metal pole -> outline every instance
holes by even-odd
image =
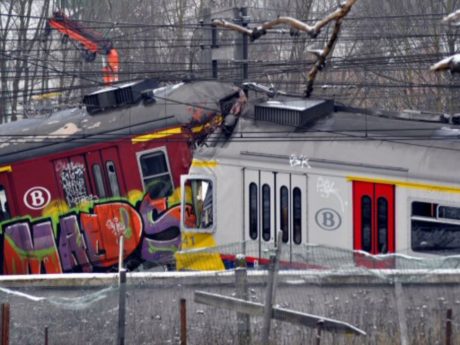
[[[247,267],[245,256],[241,254],[237,256],[236,261],[235,277],[236,283],[236,297],[247,301],[248,299]],[[250,318],[248,314],[238,313],[237,315],[238,341],[239,345],[249,345],[251,341],[250,338]]]
[[[127,277],[126,279],[127,271],[123,267],[124,243],[124,236],[120,234],[119,239],[119,261],[118,265],[119,273],[119,299],[118,318],[118,322],[117,345],[125,345],[125,324],[126,302],[126,285]]]
[[[218,43],[218,39],[217,30],[216,26],[212,25],[211,28],[211,49],[215,49],[219,47]],[[211,60],[212,74],[212,78],[217,80],[218,76],[218,60],[212,58],[212,52],[211,54]],[[210,18],[210,23],[211,21],[211,13],[209,14]]]
[[[268,276],[267,289],[265,297],[265,301],[264,320],[262,332],[262,344],[268,344],[270,331],[273,306],[276,296],[276,280],[279,268],[279,263],[281,254],[282,240],[282,232],[283,231],[279,230],[276,237],[278,240],[276,248],[275,253],[270,255],[270,260]]]
[[[243,61],[242,70],[242,77],[243,81],[247,80],[248,78],[248,37],[247,35],[243,35],[242,40],[242,57]],[[248,24],[247,17],[248,10],[247,12],[247,7],[242,7],[241,10],[242,22],[242,26],[247,28]]]
[[[186,345],[187,343],[187,326],[186,321],[187,323],[186,316],[186,301],[183,297],[180,300],[180,345]]]
[[[201,57],[200,62],[204,69],[204,78],[208,78],[213,77],[214,71],[213,67],[212,50],[214,47],[215,34],[216,28],[211,25],[211,10],[208,6],[202,9],[201,16],[202,20],[201,22],[204,29],[203,42],[201,48]]]
[[[2,340],[1,345],[9,345],[9,334],[10,314],[10,305],[8,304],[2,304]]]
[[[120,273],[123,269],[123,265],[124,249],[124,237],[125,236],[121,235],[119,237],[119,255],[118,270]]]
[[[45,339],[44,344],[47,345],[48,345],[48,326],[45,326]]]
[[[447,312],[446,328],[446,332],[445,345],[452,345],[451,341],[452,335],[452,309],[448,309]]]
[[[125,341],[125,315],[126,309],[125,311],[126,303],[126,270],[122,269],[119,273],[119,298],[118,321],[118,328],[117,345],[124,345]]]

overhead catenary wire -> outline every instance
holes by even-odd
[[[375,57],[371,56],[367,58],[349,55],[338,55],[330,59],[327,68],[327,73],[335,73],[347,69],[367,72],[371,69],[393,71],[413,70],[417,63],[420,70],[435,59],[427,54],[421,54],[398,58],[396,57],[390,62],[388,58],[380,56],[377,51]],[[407,28],[417,22],[416,27],[421,28],[425,25],[427,20],[438,27],[437,21],[445,14],[442,13],[402,16],[362,17],[356,15],[345,19],[350,32],[342,36],[344,43],[358,39],[363,40],[395,40],[410,37],[432,39],[454,37],[454,34],[445,35],[427,34],[420,33],[410,36],[391,34],[383,35],[375,34],[357,35],[352,32],[361,26],[355,24],[366,23],[378,20],[388,25],[393,21],[404,24]],[[158,77],[162,80],[167,80],[168,73],[172,80],[179,79],[192,72],[200,73],[210,71],[200,63],[194,62],[192,68],[180,68],[190,63],[155,61],[155,68],[143,68],[138,66],[149,65],[146,61],[131,60],[124,61],[127,70],[121,72],[128,81],[134,76],[143,74]],[[125,46],[121,45],[119,49],[125,49],[129,53],[142,38],[132,40],[136,35],[136,30],[143,34],[150,31],[164,30],[169,31],[180,27],[187,31],[191,29],[196,30],[210,30],[209,26],[201,26],[196,21],[196,17],[189,17],[196,22],[180,26],[175,24],[171,26],[160,24],[154,25],[129,22],[119,24],[121,28],[133,31],[116,36],[120,43],[127,42],[134,44]],[[254,68],[260,68],[249,75],[257,81],[267,75],[281,75],[285,73],[292,73],[305,72],[305,68],[312,62],[308,62],[280,60],[279,66],[269,61],[254,62]],[[349,83],[339,83],[325,80],[317,84],[321,86],[343,88],[354,87],[363,89],[368,88],[383,89],[387,84],[381,82]],[[165,46],[174,49],[201,49],[200,40],[187,37],[176,41],[175,46],[170,44]],[[71,75],[67,75],[64,80],[78,77],[77,73],[90,78],[98,79],[101,73],[85,65],[88,71],[69,70]],[[266,45],[286,45],[285,52],[289,51],[294,39],[265,39],[258,42],[259,46]],[[393,82],[388,88],[430,88],[434,84],[426,83],[415,83]],[[92,21],[90,27],[108,29],[113,27],[113,23],[109,21]],[[455,82],[444,85],[440,83],[437,88],[446,90],[457,89]],[[79,63],[78,59],[63,61],[56,58],[53,63],[59,64],[65,62],[70,65]],[[48,81],[59,75],[59,67],[52,66],[55,70],[48,74]],[[285,81],[284,85],[301,86],[299,82],[290,82]],[[265,68],[277,68],[280,67],[281,71],[261,71]],[[145,44],[144,49],[154,49],[163,47],[154,45],[150,47]],[[314,16],[319,16],[325,12],[310,12]],[[232,68],[222,68],[224,73],[230,73]],[[266,20],[254,20],[252,24],[262,23]],[[7,80],[15,80],[15,76],[10,77],[8,70]],[[230,81],[232,74],[228,74],[226,78]],[[151,42],[160,40],[157,38],[151,38]],[[315,19],[306,19],[309,23]],[[37,59],[35,63],[40,63],[41,59]],[[227,44],[224,39],[222,45]],[[125,28],[121,24],[126,24]],[[382,46],[383,51],[386,46]],[[17,53],[22,53],[19,49]],[[184,42],[183,46],[180,42]]]

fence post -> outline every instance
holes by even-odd
[[[45,326],[45,335],[44,333],[45,337],[44,344],[47,345],[48,345],[48,326]]]
[[[9,333],[10,313],[10,305],[6,303],[7,304],[2,304],[2,340],[1,345],[9,345]]]
[[[187,343],[187,333],[186,306],[186,301],[183,297],[180,300],[180,345],[186,345]]]
[[[270,262],[269,266],[267,288],[265,298],[264,320],[262,332],[262,344],[267,345],[269,342],[269,338],[271,323],[273,305],[275,301],[276,293],[276,279],[279,267],[279,263],[281,254],[282,240],[282,230],[277,231],[277,242],[275,250],[275,253],[270,255]]]
[[[248,293],[247,270],[246,259],[244,255],[241,254],[237,255],[235,266],[236,266],[235,272],[236,288],[236,297],[244,300],[248,300]],[[250,318],[248,314],[238,313],[237,315],[238,341],[239,345],[247,345],[251,343],[250,336]]]
[[[321,339],[322,330],[324,323],[323,321],[318,321],[317,326],[316,341],[316,345],[320,345]]]
[[[402,283],[398,281],[398,282],[395,283],[395,295],[398,314],[398,318],[400,327],[400,339],[401,345],[407,345],[409,344],[408,337],[407,324],[404,303],[404,295],[402,287]]]
[[[446,328],[446,332],[445,345],[453,345],[451,344],[452,332],[452,309],[448,309],[447,312]]]

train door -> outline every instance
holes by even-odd
[[[117,149],[113,147],[87,153],[86,157],[93,193],[99,198],[113,197],[120,196],[125,194],[125,188],[123,182],[122,172],[120,167]]]
[[[306,233],[307,216],[306,199],[306,175],[300,175],[281,173],[276,173],[276,193],[275,204],[276,222],[276,229],[282,230],[282,238],[277,240],[281,240],[283,244],[282,256],[283,260],[291,263],[296,260],[293,257],[301,244],[307,242]]]
[[[58,186],[61,194],[66,201],[69,207],[74,207],[83,201],[95,199],[95,196],[91,192],[87,167],[84,155],[75,155],[68,158],[60,159],[53,161]]]
[[[115,147],[101,149],[101,153],[105,171],[108,182],[109,192],[109,196],[120,196],[126,194],[122,170],[120,167],[120,161],[117,148]]]
[[[275,203],[275,174],[272,172],[248,169],[244,169],[245,203],[245,226],[243,238],[249,240],[250,246],[247,250],[248,260],[251,261],[250,257],[255,255],[258,262],[261,258],[261,264],[268,263],[268,255],[264,249],[272,247],[275,240],[275,215],[274,211]]]
[[[306,176],[257,170],[245,169],[244,175],[245,179],[245,238],[251,243],[255,244],[257,256],[263,264],[268,257],[265,249],[274,247],[275,241],[283,241],[283,246],[282,260],[292,262],[295,248],[307,241],[306,234],[306,216],[307,210],[306,201]],[[276,234],[278,229],[282,230],[282,238],[277,239]]]
[[[353,183],[353,212],[354,234],[354,250],[362,251],[374,255],[391,253],[395,253],[395,190],[394,185],[355,181]]]

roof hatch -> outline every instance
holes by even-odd
[[[256,120],[273,122],[279,124],[289,126],[301,127],[333,112],[334,108],[334,103],[330,100],[314,100],[304,99],[306,100],[284,101],[268,101],[255,106],[255,118]]]

